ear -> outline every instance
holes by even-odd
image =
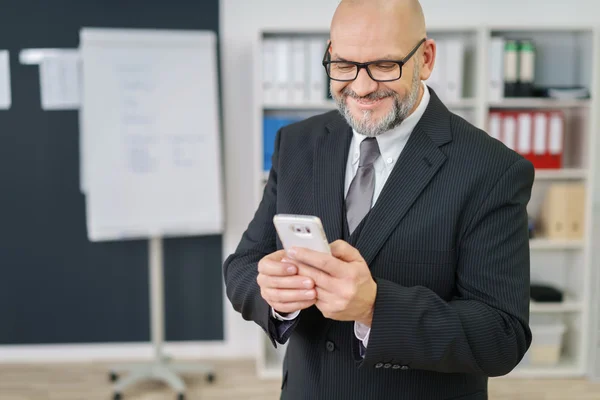
[[[436,42],[432,39],[427,39],[423,44],[422,63],[420,73],[420,80],[427,80],[430,76],[433,70],[435,64],[436,52]]]

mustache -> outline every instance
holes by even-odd
[[[341,94],[345,97],[348,96],[360,100],[374,101],[389,97],[395,96],[395,92],[391,90],[381,90],[373,92],[366,96],[359,96],[351,89],[347,87],[342,90]]]

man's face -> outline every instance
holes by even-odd
[[[361,69],[356,80],[348,82],[331,81],[330,89],[340,111],[345,117],[347,121],[357,132],[369,136],[376,136],[399,125],[416,107],[420,91],[420,72],[416,53],[402,68],[402,77],[398,80],[387,82],[377,82],[370,77],[365,69]],[[382,59],[401,60],[409,53],[418,42],[410,43],[406,39],[406,34],[395,20],[384,16],[377,12],[362,12],[360,16],[351,10],[339,16],[332,27],[331,34],[332,43],[330,53],[332,61],[341,60],[361,62],[373,61]]]

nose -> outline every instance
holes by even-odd
[[[351,89],[359,96],[363,97],[368,95],[376,91],[378,87],[378,82],[374,81],[367,73],[366,69],[362,68],[359,72],[357,77],[351,84]]]

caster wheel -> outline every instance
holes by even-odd
[[[185,400],[185,394],[181,393],[179,394],[178,395],[177,400]]]
[[[116,400],[121,400],[122,398],[120,393],[114,393],[113,399]]]
[[[109,378],[111,382],[116,382],[119,378],[119,376],[114,372],[112,372],[109,374]]]
[[[212,383],[215,381],[215,375],[212,373],[210,373],[206,375],[207,382]]]

